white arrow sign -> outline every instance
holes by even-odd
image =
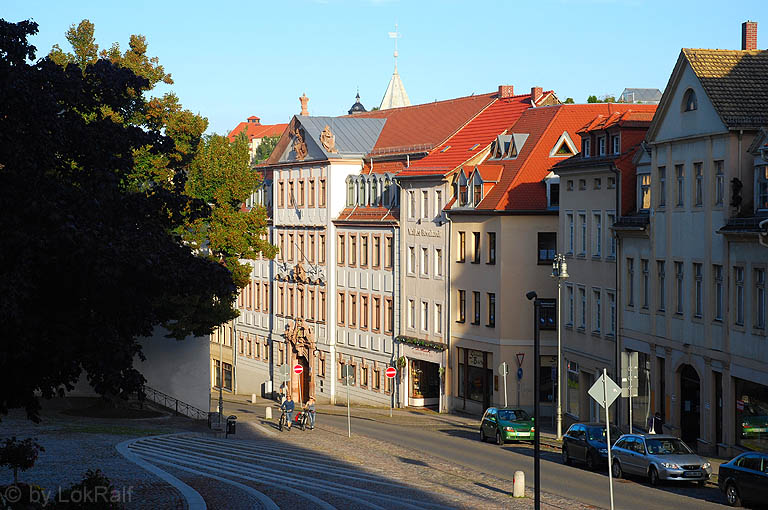
[[[605,400],[607,397],[607,406],[609,407],[621,394],[621,389],[611,378],[606,375],[599,377],[587,393],[598,403],[605,408]]]

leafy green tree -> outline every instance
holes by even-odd
[[[564,104],[574,104],[575,102],[573,98],[571,97],[569,97],[565,99]]]
[[[591,103],[590,104],[594,103],[598,103],[600,102],[597,97],[598,96],[593,95],[590,95],[587,99],[587,103]]]
[[[29,418],[39,422],[39,394],[45,399],[72,389],[83,372],[91,385],[101,395],[121,395],[138,390],[145,379],[134,367],[135,357],[144,358],[137,337],[150,336],[158,325],[178,339],[209,334],[214,327],[237,316],[232,307],[237,291],[231,272],[220,263],[197,255],[180,233],[189,224],[213,216],[213,209],[205,201],[186,194],[187,170],[195,153],[180,159],[179,147],[166,130],[124,121],[147,111],[145,99],[137,91],[148,90],[149,80],[103,57],[82,66],[74,62],[64,67],[47,58],[34,62],[36,49],[26,41],[38,31],[36,22],[10,23],[0,19],[0,233],[0,316],[4,340],[0,358],[0,416],[12,408],[24,407]],[[165,183],[147,179],[137,186],[135,155],[143,151],[150,160],[168,162],[162,169],[169,177]],[[93,51],[84,51],[81,60],[91,57]]]
[[[256,149],[254,155],[254,163],[259,163],[264,161],[270,156],[280,139],[280,136],[269,136],[262,138],[262,139],[259,145]]]
[[[613,96],[606,96],[602,99],[600,99],[596,96],[594,95],[590,95],[587,99],[587,103],[615,103],[616,101],[615,97]]]

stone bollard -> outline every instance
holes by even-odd
[[[256,403],[256,395],[254,392],[251,397],[251,403],[254,404]]]
[[[525,476],[523,471],[515,471],[513,479],[513,497],[517,498],[521,498],[525,497]]]
[[[265,408],[265,419],[272,420],[272,408],[273,407],[269,406]]]

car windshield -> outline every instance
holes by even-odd
[[[689,454],[693,453],[685,443],[679,439],[673,438],[667,439],[646,439],[646,444],[649,454],[654,455],[681,454]]]
[[[605,427],[589,427],[588,430],[588,439],[592,441],[606,441]],[[622,435],[618,428],[612,426],[610,430],[611,438],[612,442],[614,442]]]
[[[529,415],[523,410],[498,410],[498,416],[500,420],[509,421],[526,421],[530,419]]]

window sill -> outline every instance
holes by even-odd
[[[470,262],[472,263],[470,264],[480,264],[480,261],[476,260],[474,260]]]
[[[456,320],[456,323],[464,324],[467,321],[463,320]]]
[[[593,330],[591,333],[591,336],[598,338],[602,338],[601,332],[599,330],[597,331]]]
[[[488,265],[494,265],[497,263],[494,261],[490,261],[485,263]]]
[[[495,323],[493,324],[486,324],[486,327],[491,328],[495,328]]]
[[[566,323],[565,328],[569,330],[573,330],[574,328],[573,324],[567,324]]]
[[[469,324],[474,325],[478,325],[479,327],[480,323],[479,321],[477,322],[476,322],[474,321]]]
[[[591,256],[592,260],[601,260],[602,258],[603,257],[599,254],[595,254]]]

